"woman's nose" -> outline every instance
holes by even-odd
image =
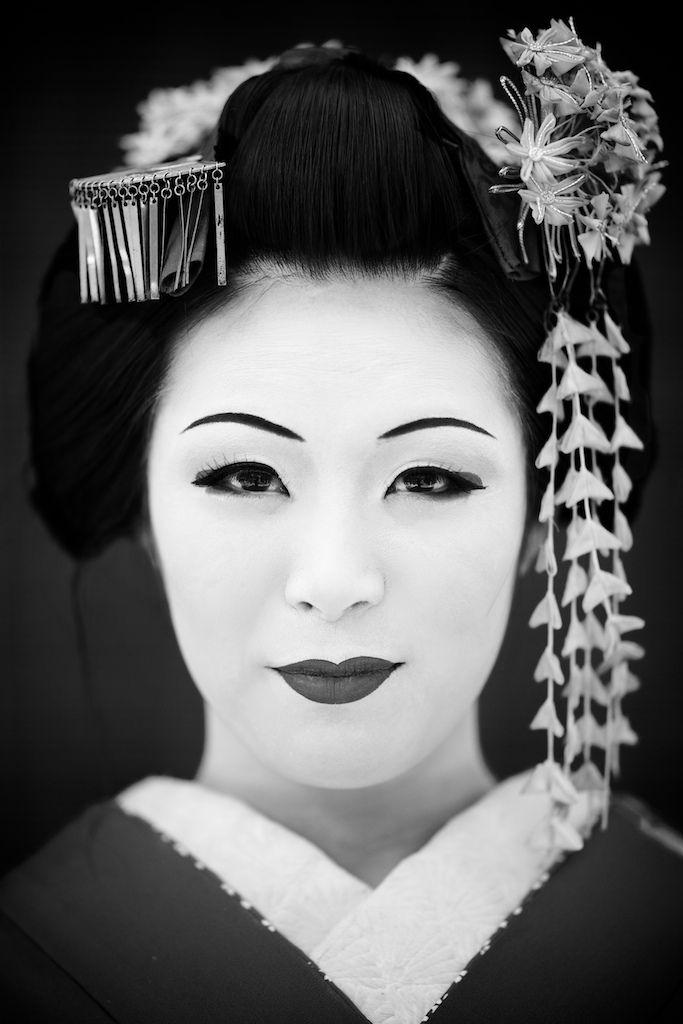
[[[294,607],[307,610],[315,608],[326,621],[336,621],[351,607],[378,604],[384,593],[385,583],[380,554],[373,542],[367,520],[360,514],[334,512],[328,515],[319,515],[302,530],[302,536],[291,562],[285,592],[286,601]]]

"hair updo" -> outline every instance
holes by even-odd
[[[535,407],[548,385],[548,367],[537,361],[549,295],[545,278],[517,283],[505,275],[494,253],[456,154],[463,146],[481,150],[445,117],[433,96],[416,79],[350,48],[305,46],[286,51],[269,71],[246,80],[228,99],[213,136],[215,159],[227,162],[224,194],[229,286],[217,288],[208,265],[183,297],[162,296],[160,301],[117,305],[79,303],[77,234],[75,227],[50,264],[40,293],[38,330],[29,358],[31,501],[59,543],[77,559],[91,558],[119,537],[137,537],[145,517],[145,460],[153,412],[168,367],[172,341],[184,323],[231,301],[236,276],[273,265],[321,279],[337,274],[374,276],[415,275],[465,306],[487,332],[504,367],[523,428],[529,456],[529,515],[535,515],[540,485],[532,462],[547,433],[547,417],[538,416]],[[607,292],[631,341],[635,413],[630,420],[653,454],[647,412],[647,325],[636,279],[625,288],[623,267],[607,274]],[[628,470],[637,482],[644,479],[648,455],[630,452]],[[638,501],[637,485],[626,510],[632,514]]]

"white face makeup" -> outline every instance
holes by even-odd
[[[153,427],[148,464],[150,522],[177,639],[189,671],[212,713],[263,765],[289,779],[316,786],[351,789],[390,780],[419,763],[453,733],[477,699],[495,662],[506,628],[525,524],[525,455],[521,427],[504,387],[504,376],[490,346],[470,316],[422,285],[383,281],[315,283],[289,279],[251,286],[238,300],[191,329],[179,344]],[[362,655],[403,663],[377,689],[353,703],[318,703],[296,693],[272,667],[312,658],[338,662]],[[245,413],[285,428],[303,440],[216,417],[225,413]],[[408,430],[377,439],[400,425],[436,417],[462,421]]]

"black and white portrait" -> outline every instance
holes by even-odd
[[[678,96],[672,35],[617,8],[411,8],[330,4],[277,9],[33,12],[10,50],[3,202],[3,869],[0,884],[0,1001],[5,1022],[372,1024],[667,1022],[682,1012],[683,884],[679,590],[682,508],[679,313]]]

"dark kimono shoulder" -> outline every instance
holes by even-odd
[[[0,965],[3,1021],[84,1024],[115,1021],[148,1024],[255,1022],[262,1024],[367,1024],[366,1018],[296,945],[265,925],[257,910],[243,907],[238,894],[230,895],[215,875],[180,853],[140,819],[124,813],[114,801],[92,807],[0,883]],[[683,838],[636,798],[615,794],[607,831],[597,827],[581,851],[568,855],[494,935],[489,950],[471,960],[466,974],[428,1015],[435,1024],[575,1024],[581,1022],[663,1024],[683,1020]]]

